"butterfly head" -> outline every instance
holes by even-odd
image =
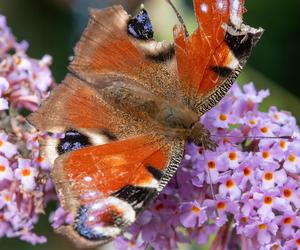
[[[217,146],[216,142],[211,139],[211,137],[210,132],[206,129],[204,125],[198,122],[192,127],[192,128],[188,137],[188,141],[194,143],[195,145],[204,147],[206,149],[210,150],[215,151],[215,150]]]

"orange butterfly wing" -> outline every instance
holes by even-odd
[[[196,112],[202,114],[216,104],[226,93],[238,75],[250,55],[252,49],[261,36],[263,30],[251,28],[242,24],[243,5],[245,1],[215,0],[210,0],[206,1],[194,0],[195,13],[199,26],[189,37],[185,36],[184,26],[176,26],[174,32],[174,36],[176,47],[176,55],[178,76],[183,85],[183,88],[188,88],[190,96],[195,98],[195,103],[191,106]],[[219,95],[212,95],[217,91]],[[203,107],[203,105],[209,105],[209,107]]]
[[[87,82],[101,85],[97,78],[102,75],[112,75],[125,76],[135,80],[148,91],[159,97],[169,100],[174,100],[174,96],[178,100],[183,102],[184,98],[184,89],[182,89],[175,73],[169,70],[168,62],[160,62],[158,58],[160,54],[168,54],[174,52],[173,46],[166,42],[157,42],[153,39],[142,41],[134,38],[128,34],[127,26],[132,17],[128,15],[122,6],[117,5],[104,9],[91,9],[90,14],[91,18],[80,40],[77,44],[74,50],[74,58],[70,64],[69,70]]]
[[[126,227],[134,222],[136,218],[144,209],[159,193],[174,174],[183,154],[183,143],[178,141],[171,142],[151,136],[142,135],[124,140],[113,142],[99,146],[88,147],[73,151],[65,154],[56,160],[52,174],[60,200],[65,208],[77,215],[74,226],[62,226],[59,231],[84,246],[91,246],[104,243],[110,240],[121,233]]]

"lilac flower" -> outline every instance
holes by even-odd
[[[21,181],[22,189],[27,192],[32,191],[35,189],[36,185],[35,179],[37,175],[37,169],[33,167],[31,167],[31,163],[30,160],[27,160],[19,158],[18,161],[18,166],[15,170],[15,178]]]
[[[194,202],[185,202],[181,204],[180,208],[181,212],[180,221],[184,227],[188,228],[193,227],[200,227],[207,219],[207,215],[205,210],[206,208],[205,207],[201,207],[199,203],[196,201],[192,201]]]
[[[8,51],[15,46],[16,42],[15,43],[15,39],[10,30],[7,26],[6,23],[6,19],[4,16],[0,15],[0,55],[1,55]]]
[[[259,105],[269,94],[268,90],[256,91],[253,84],[249,84],[240,89],[236,84],[218,106],[201,117],[201,121],[211,132],[219,145],[214,153],[192,144],[187,144],[184,159],[174,178],[157,200],[145,213],[152,213],[146,224],[141,226],[137,223],[129,228],[127,237],[134,245],[133,239],[143,239],[145,244],[151,246],[155,249],[161,249],[161,245],[168,249],[174,249],[175,242],[182,243],[194,239],[200,244],[206,244],[210,234],[217,234],[210,249],[229,249],[232,242],[242,242],[238,245],[243,249],[290,249],[300,248],[299,212],[300,204],[300,181],[299,170],[300,134],[294,118],[289,112],[278,111],[276,107],[271,107],[268,112],[259,112]],[[172,200],[178,205],[169,208],[167,204]],[[165,245],[164,238],[168,238],[174,245]],[[263,139],[263,137],[274,136],[279,139]],[[279,137],[290,136],[290,140]],[[117,244],[116,249],[124,249]],[[182,237],[176,237],[179,231]],[[227,243],[221,239],[228,239]],[[141,245],[141,250],[146,245]],[[170,224],[174,226],[166,228]]]
[[[298,249],[296,250],[300,249],[300,230],[298,229],[297,231],[289,241],[287,242],[286,247],[287,250],[291,250]]]
[[[52,227],[56,229],[60,226],[64,224],[72,224],[74,221],[74,215],[68,213],[61,207],[59,207],[55,212],[51,214],[49,219],[52,224]]]
[[[9,87],[9,84],[5,78],[1,77],[0,78],[0,111],[3,110],[9,109],[8,108],[8,101],[4,98],[2,97],[5,92]]]
[[[9,163],[8,159],[0,155],[0,183],[4,180],[6,180],[11,181],[13,178],[13,172],[11,168],[9,167]]]
[[[27,109],[30,111],[35,111],[42,100],[48,95],[48,90],[55,86],[49,67],[51,63],[51,57],[47,55],[40,60],[32,59],[25,53],[28,45],[25,41],[17,43],[9,28],[6,25],[6,18],[0,15],[0,73],[0,110],[7,109],[8,105],[7,101],[9,101],[11,106],[18,109],[23,108]],[[5,92],[6,99],[2,97]]]
[[[246,237],[252,238],[255,237],[260,245],[264,245],[269,244],[272,240],[272,236],[276,235],[277,231],[278,231],[278,227],[276,223],[272,222],[266,223],[268,222],[260,222],[259,219],[258,220],[253,222],[253,223],[247,225],[246,228],[245,233]]]
[[[44,213],[45,206],[48,201],[56,198],[51,180],[47,177],[50,167],[39,155],[39,146],[38,139],[39,135],[36,130],[30,127],[21,113],[21,109],[25,108],[31,111],[35,110],[43,98],[47,96],[49,87],[54,86],[49,67],[51,61],[48,55],[41,60],[33,59],[26,55],[26,50],[29,45],[25,42],[17,43],[16,40],[10,30],[6,25],[5,17],[0,16],[0,130],[0,237],[17,237],[32,244],[46,243],[46,237],[37,235],[33,232],[35,224],[37,223],[40,215]],[[43,181],[41,181],[41,176],[45,176]]]

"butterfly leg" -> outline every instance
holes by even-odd
[[[193,128],[192,127],[191,133],[188,138],[188,140],[199,146],[201,146],[208,150],[215,151],[217,146],[217,143],[211,139],[211,135],[209,131],[206,129],[204,125],[200,123],[196,123]]]

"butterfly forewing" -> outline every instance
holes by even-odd
[[[262,35],[263,29],[255,29],[242,24],[243,5],[243,1],[219,0],[221,1],[212,0],[206,1],[194,0],[195,13],[199,26],[189,37],[185,37],[184,26],[176,26],[174,34],[176,49],[176,53],[178,76],[183,87],[189,90],[190,101],[189,104],[190,108],[201,115],[217,104],[230,88],[242,69],[250,55],[253,48]]]
[[[69,67],[71,72],[90,83],[96,83],[99,76],[103,75],[122,75],[135,80],[148,91],[153,93],[157,96],[169,100],[184,100],[184,89],[180,88],[180,85],[176,76],[176,72],[170,70],[169,64],[174,58],[174,47],[166,42],[157,42],[148,36],[146,40],[134,35],[128,25],[132,25],[132,20],[136,21],[136,19],[132,19],[125,11],[122,6],[115,6],[108,8],[99,10],[95,9],[91,9],[90,13],[91,17],[89,23],[75,49],[75,55]],[[146,16],[142,18],[150,18]]]

